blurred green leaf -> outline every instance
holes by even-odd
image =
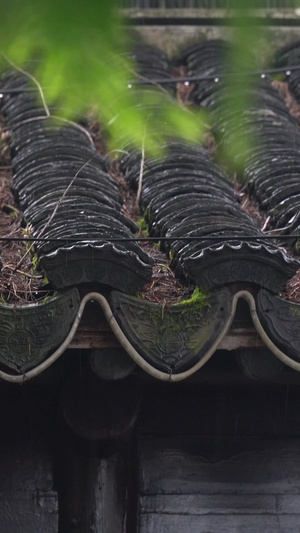
[[[48,104],[59,102],[60,108],[59,113],[66,117],[74,118],[84,112],[91,106],[98,110],[99,117],[104,125],[110,123],[110,134],[114,145],[125,133],[135,145],[140,147],[144,137],[145,125],[148,139],[147,146],[150,151],[158,149],[164,131],[172,128],[177,134],[189,139],[200,140],[202,129],[192,114],[171,103],[165,94],[152,95],[150,101],[146,91],[139,91],[138,101],[160,106],[160,112],[152,113],[150,121],[148,109],[137,108],[137,93],[128,89],[128,80],[132,78],[131,72],[134,68],[124,54],[129,47],[129,42],[121,23],[121,18],[117,0],[29,0],[10,0],[0,11],[1,18],[0,49],[9,60],[20,66],[29,65],[30,70],[34,69],[35,75],[42,87]],[[9,68],[2,56],[1,66]],[[29,63],[33,58],[37,59],[36,63]],[[113,120],[119,116],[123,120]]]
[[[74,118],[87,111],[90,106],[97,110],[102,124],[108,124],[112,142],[116,147],[122,139],[130,140],[139,148],[146,140],[147,149],[151,152],[158,151],[164,135],[178,135],[190,140],[199,141],[208,118],[201,113],[196,114],[183,109],[162,92],[142,90],[138,92],[127,87],[134,68],[124,54],[130,43],[123,26],[117,0],[10,0],[4,4],[2,0],[0,7],[1,24],[0,39],[0,49],[9,60],[34,72],[44,90],[46,101],[50,104],[59,102],[60,109],[56,114],[60,113],[64,116]],[[226,77],[227,98],[225,106],[238,116],[248,105],[246,88],[252,83],[248,72],[254,65],[253,58],[258,55],[256,51],[262,30],[254,25],[251,16],[251,0],[243,0],[241,9],[241,1],[233,0],[231,5],[235,10],[237,20],[233,32],[233,40],[236,45],[232,54],[228,59],[228,68],[238,76]],[[230,161],[238,150],[246,150],[250,141],[246,133],[238,130],[226,148],[225,158]],[[1,68],[11,68],[2,56]],[[147,104],[146,109],[141,106],[137,107],[137,103]]]

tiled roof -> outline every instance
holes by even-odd
[[[238,177],[251,196],[255,197],[259,203],[261,209],[265,210],[271,221],[272,227],[278,229],[277,234],[284,233],[296,234],[299,222],[300,192],[300,174],[299,159],[300,133],[297,121],[289,112],[280,94],[272,85],[272,80],[266,76],[255,87],[251,87],[246,96],[249,106],[241,117],[237,117],[232,109],[231,115],[223,113],[223,100],[228,97],[221,83],[216,83],[212,80],[197,83],[194,93],[196,102],[211,109],[214,122],[214,128],[220,138],[221,145],[225,148],[234,130],[247,131],[253,143],[249,148],[247,153],[236,153],[236,159],[242,161],[243,174]],[[209,68],[210,72],[218,73],[222,64],[225,45],[216,40],[214,46],[210,43],[205,43],[198,49],[186,57],[187,68],[191,74],[205,74],[208,68],[206,61],[201,59],[206,57],[206,47],[212,64]],[[234,102],[235,95],[229,96]]]
[[[166,141],[164,157],[160,159],[145,157],[140,204],[149,232],[169,258],[175,275],[200,288],[202,297],[180,305],[167,306],[148,303],[135,296],[151,278],[153,260],[134,239],[138,227],[121,212],[122,200],[117,183],[109,175],[106,159],[99,154],[82,128],[70,124],[60,127],[26,91],[4,96],[2,112],[10,129],[14,187],[26,220],[32,227],[36,251],[53,289],[73,288],[67,295],[66,310],[53,309],[49,316],[55,330],[62,317],[69,316],[64,333],[47,347],[43,343],[43,326],[53,341],[46,317],[42,315],[43,304],[36,306],[40,315],[40,330],[33,317],[36,334],[28,330],[26,316],[9,327],[8,306],[3,306],[3,344],[6,354],[0,347],[1,377],[10,379],[7,368],[14,371],[13,382],[32,377],[55,361],[68,346],[74,336],[87,301],[93,300],[99,303],[115,335],[137,364],[159,379],[176,381],[194,373],[208,360],[221,343],[232,322],[238,300],[242,297],[247,301],[255,328],[269,349],[290,367],[300,370],[300,359],[294,317],[299,315],[298,306],[279,297],[279,293],[300,266],[299,262],[279,246],[264,239],[265,235],[254,218],[242,208],[239,195],[224,170],[211,161],[206,149],[179,141],[173,132]],[[244,161],[243,182],[267,212],[276,228],[288,224],[290,233],[298,228],[298,172],[286,172],[297,167],[296,157],[300,139],[296,121],[287,111],[282,100],[266,78],[257,90],[252,108],[238,119],[240,125],[260,136],[260,147],[253,146]],[[213,109],[216,130],[224,146],[236,122],[236,117],[222,115],[223,88],[212,79],[197,83],[193,94],[196,102]],[[190,73],[220,73],[222,54],[229,45],[218,40],[194,46],[182,54]],[[134,52],[143,76],[171,75],[166,56],[147,47]],[[126,144],[127,154],[119,160],[129,187],[138,189],[141,171],[141,154]],[[5,88],[26,88],[26,79],[11,75],[5,82]],[[77,288],[87,293],[80,301]]]
[[[33,227],[33,238],[43,237],[48,241],[36,241],[36,250],[47,276],[53,287],[58,289],[83,282],[98,282],[131,293],[137,292],[151,277],[152,259],[133,241],[121,241],[133,237],[138,229],[121,211],[122,200],[116,182],[112,180],[107,172],[105,159],[100,155],[84,133],[74,125],[64,126],[61,130],[50,118],[23,123],[30,116],[37,118],[45,115],[45,111],[32,101],[32,97],[22,93],[17,96],[13,95],[5,97],[2,110],[7,126],[11,129],[13,154],[14,186],[27,223]],[[20,84],[19,78],[14,78],[5,84],[6,89]],[[118,274],[122,265],[122,277]],[[114,242],[110,238],[118,240]]]

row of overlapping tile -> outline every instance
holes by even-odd
[[[11,143],[14,173],[14,187],[27,223],[33,228],[32,237],[42,239],[34,244],[41,263],[53,288],[60,288],[84,282],[96,282],[130,293],[138,292],[151,276],[152,259],[134,242],[129,240],[137,231],[136,225],[121,212],[122,199],[116,182],[108,175],[104,158],[98,153],[83,130],[71,125],[62,126],[51,119],[45,117],[45,109],[36,103],[34,95],[22,93],[6,95],[2,109],[7,125],[11,130]],[[251,281],[277,293],[298,268],[298,263],[273,244],[266,245],[260,238],[263,234],[254,219],[240,208],[238,196],[225,173],[211,161],[203,148],[180,143],[172,135],[166,142],[166,156],[160,160],[146,160],[141,198],[141,209],[148,221],[151,236],[167,239],[161,245],[170,258],[172,267],[178,275],[207,289],[235,281]],[[202,56],[204,73],[214,68],[219,72],[222,45],[218,42],[210,42],[192,48],[183,54],[191,74],[201,72]],[[170,74],[170,65],[162,52],[146,47],[135,52],[133,56],[138,62],[143,77],[151,78]],[[134,151],[120,161],[130,186],[137,188],[140,171],[140,154]],[[202,83],[205,85],[205,101],[215,109],[216,84],[211,80],[198,83],[195,93],[199,102]],[[290,135],[295,133],[297,126],[278,97],[283,119],[291,130]],[[26,88],[26,79],[12,76],[5,83],[5,88]],[[259,153],[253,153],[250,158],[257,164]],[[267,111],[268,100],[261,103]],[[266,112],[267,128],[269,116]]]
[[[22,93],[5,95],[2,110],[6,124],[11,132],[11,142],[13,173],[13,188],[16,193],[26,221],[32,228],[32,237],[44,239],[36,241],[35,248],[43,268],[53,288],[57,289],[85,282],[102,283],[129,293],[134,293],[140,290],[144,283],[150,280],[152,269],[152,259],[133,241],[122,242],[123,239],[131,239],[138,230],[137,226],[121,212],[122,200],[117,183],[108,175],[105,160],[98,152],[83,129],[70,124],[63,124],[45,116],[45,110],[30,93]],[[18,89],[27,87],[26,79],[16,76],[12,76],[2,83],[5,89]]]
[[[40,262],[54,288],[60,288],[85,282],[100,283],[99,288],[108,287],[130,294],[136,293],[151,276],[152,260],[132,239],[138,229],[121,211],[122,201],[117,184],[108,175],[105,159],[99,154],[82,128],[69,124],[63,126],[45,115],[45,108],[25,91],[4,97],[2,112],[10,129],[14,174],[14,189],[19,199],[26,220],[32,227]],[[234,282],[252,283],[277,294],[299,267],[299,262],[275,245],[265,243],[262,232],[257,223],[240,205],[240,199],[225,172],[210,160],[208,153],[201,147],[183,143],[171,132],[165,142],[165,154],[162,159],[145,158],[140,206],[149,227],[149,231],[169,257],[176,274],[208,290]],[[217,294],[209,297],[209,305],[174,311],[179,316],[180,331],[172,326],[173,317],[167,325],[159,306],[148,312],[142,301],[122,300],[121,294],[113,293],[110,302],[117,321],[135,349],[139,349],[147,364],[168,375],[185,372],[190,368],[196,369],[216,348],[233,316],[227,292],[221,292],[220,300]],[[247,155],[244,176],[247,180],[249,192],[260,200],[259,191],[264,189],[266,201],[268,188],[259,189],[258,185],[269,177],[268,164],[275,163],[275,177],[281,167],[276,167],[279,154],[286,158],[284,140],[299,136],[296,122],[289,114],[279,96],[268,80],[263,80],[253,109],[241,117],[241,125],[256,133],[258,121],[262,140],[261,147],[254,146]],[[218,41],[198,44],[183,53],[183,59],[190,74],[207,73],[220,76],[224,44]],[[220,141],[224,144],[236,117],[223,117],[220,111],[223,86],[214,80],[205,80],[196,84],[193,96],[198,103],[210,107],[216,119],[215,126]],[[147,47],[134,53],[144,78],[169,77],[171,65],[163,54]],[[125,145],[119,145],[128,152],[119,161],[130,188],[137,189],[141,172],[141,153],[131,148],[127,140]],[[272,334],[271,308],[280,306],[267,291],[258,297],[257,312],[276,345],[280,344]],[[25,89],[26,80],[13,76],[6,79],[4,88]],[[284,344],[292,354],[292,361],[299,360],[294,333],[293,340],[287,338]],[[261,162],[263,169],[260,181],[255,181],[257,169],[261,170]],[[267,311],[259,302],[271,301]],[[272,150],[272,140],[275,135],[276,154]],[[191,337],[182,334],[185,329]],[[265,201],[261,206],[270,208]],[[262,165],[267,157],[267,167]]]
[[[227,175],[211,161],[203,148],[185,145],[171,138],[166,145],[166,156],[161,160],[148,159],[145,164],[140,205],[148,224],[150,235],[173,239],[169,241],[161,240],[161,248],[166,251],[177,274],[196,281],[202,287],[212,289],[234,281],[251,282],[262,287],[253,298],[247,291],[242,295],[248,302],[256,328],[270,350],[285,363],[299,370],[299,306],[274,295],[299,266],[298,262],[269,241],[263,239],[264,234],[252,217],[241,208],[239,195],[235,193]],[[240,166],[243,162],[243,174],[239,176],[242,184],[246,184],[248,193],[258,201],[262,210],[266,210],[273,226],[279,229],[288,224],[290,233],[298,227],[291,222],[298,220],[297,193],[300,185],[297,173],[297,150],[299,146],[299,131],[297,121],[289,113],[281,97],[268,78],[264,76],[257,87],[249,89],[250,107],[239,117],[232,106],[223,107],[224,99],[229,97],[221,80],[224,69],[224,55],[231,45],[222,41],[196,43],[181,55],[189,76],[199,75],[207,78],[196,83],[192,95],[195,103],[209,108],[213,115],[216,138],[226,149],[234,128],[248,131],[251,142],[246,153],[235,153]],[[153,309],[148,309],[139,303],[120,295],[113,295],[112,302],[116,317],[132,344],[157,371],[170,376],[185,377],[202,366],[208,359],[222,337],[235,307],[225,289],[213,293],[206,306],[183,310],[172,308],[160,324]],[[120,159],[129,185],[136,190],[140,176],[140,153],[134,151]],[[142,313],[146,329],[139,328],[135,317]],[[171,324],[182,320],[181,326],[178,331]],[[224,109],[232,109],[232,115],[223,113]],[[154,333],[149,343],[149,330]],[[139,308],[136,313],[132,312],[136,304]],[[203,339],[200,349],[197,340]],[[145,59],[140,68],[145,69]],[[198,240],[187,240],[194,237]]]
[[[300,168],[299,161],[300,133],[297,121],[288,111],[282,98],[277,89],[272,86],[272,81],[268,76],[264,76],[260,81],[249,88],[247,95],[248,107],[241,116],[237,116],[233,105],[230,113],[224,113],[224,101],[230,97],[234,103],[235,94],[228,95],[225,84],[220,81],[216,84],[213,79],[198,82],[194,92],[195,103],[208,108],[212,111],[215,132],[221,144],[225,150],[235,130],[246,131],[251,141],[246,152],[239,152],[237,148],[236,159],[242,163],[242,173],[238,173],[238,178],[247,190],[259,203],[261,209],[265,211],[270,218],[271,226],[277,230],[291,235],[295,234],[295,244],[299,233],[300,195]],[[194,48],[192,52],[186,55],[186,64],[189,74],[196,75],[205,75],[208,71],[207,63],[200,58],[206,57],[206,50],[210,58],[209,72],[217,77],[224,67],[224,51],[229,45],[221,41],[210,43],[204,43]]]
[[[144,171],[140,206],[149,226],[150,236],[165,238],[161,245],[166,252],[177,275],[194,281],[203,288],[209,289],[236,281],[253,282],[277,293],[300,265],[270,241],[262,240],[263,234],[255,220],[240,207],[240,197],[234,190],[229,178],[222,169],[210,161],[208,154],[203,148],[175,142],[171,140],[165,144],[166,156],[161,160],[147,159]],[[238,121],[236,115],[223,117],[217,102],[221,104],[224,91],[222,83],[216,83],[224,71],[223,58],[231,44],[221,41],[205,41],[190,47],[183,52],[181,62],[185,63],[188,75],[213,76],[196,84],[192,95],[195,102],[209,107],[215,114],[215,128],[217,133],[222,132],[222,142],[226,144],[224,121],[236,127]],[[253,135],[255,122],[262,114],[259,148],[248,155],[254,163],[259,162],[260,152],[265,158],[269,148],[273,158],[283,137],[288,143],[295,134],[299,136],[296,121],[289,113],[279,94],[266,80],[256,98],[259,102],[254,110],[245,111],[241,128],[250,129],[251,123]],[[135,58],[138,62],[142,78],[157,79],[162,76],[161,64],[155,71],[156,56],[146,46],[144,56],[141,48]],[[121,165],[130,186],[136,191],[140,177],[140,154],[135,151],[121,158]],[[286,129],[277,141],[270,137],[272,122],[276,123],[276,133],[280,132],[279,121],[282,129],[286,123]],[[165,58],[164,65],[166,72],[170,72],[170,66]],[[266,201],[271,198],[266,194]]]
[[[168,152],[162,160],[148,159],[144,173],[140,206],[149,227],[150,235],[159,240],[162,236],[161,247],[168,255],[171,267],[179,277],[196,282],[201,288],[209,290],[236,281],[257,283],[276,293],[281,290],[285,283],[299,269],[299,263],[291,258],[278,247],[262,240],[262,233],[257,222],[240,206],[240,198],[234,190],[225,173],[217,166],[209,160],[208,154],[205,150],[174,142],[170,142],[166,148]],[[122,167],[131,186],[136,188],[140,173],[139,166],[132,164],[138,155],[134,153],[122,159]]]

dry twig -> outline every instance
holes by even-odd
[[[46,116],[34,117],[30,118],[19,122],[18,124],[22,124],[39,120],[44,120],[51,117],[53,119],[67,123],[80,130],[87,136],[92,146],[94,145],[93,139],[89,131],[79,124],[69,119],[64,118],[56,115],[52,115],[46,101],[43,89],[38,81],[32,74],[18,66],[13,62],[2,52],[2,55],[7,62],[17,70],[32,80],[36,85],[38,89],[43,105],[45,112]]]
[[[42,236],[51,223],[57,212],[57,211],[68,192],[81,171],[91,162],[91,158],[88,161],[84,163],[74,176],[67,187],[58,201],[50,217],[45,225],[41,230],[36,239],[37,242],[41,236],[42,238]],[[32,250],[34,246],[33,242],[29,247],[27,251],[16,266],[15,271],[17,271],[22,264],[25,258],[29,255]]]

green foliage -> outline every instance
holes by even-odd
[[[200,309],[201,309],[210,305],[209,302],[209,296],[210,296],[209,292],[205,291],[201,289],[197,286],[194,290],[192,295],[191,298],[181,301],[176,304],[178,306],[189,306],[193,305]]]
[[[199,313],[202,315],[203,309],[209,306],[209,293],[206,292],[196,287],[190,299],[184,300],[173,305],[162,306],[158,305],[152,306],[150,309],[150,313],[151,319],[156,328],[160,330],[180,331],[190,324],[195,322],[195,318]]]
[[[144,236],[149,236],[148,224],[147,223],[143,217],[141,217],[137,222],[137,224],[141,231]]]
[[[300,253],[300,242],[298,239],[294,245],[294,250],[298,256]]]
[[[10,213],[10,215],[11,217],[16,219],[17,217],[18,219],[19,214],[17,210],[12,209]]]
[[[0,5],[1,28],[0,35],[0,49],[3,54],[1,64],[2,68],[12,69],[5,58],[32,71],[42,86],[47,103],[59,102],[60,109],[59,114],[72,118],[86,112],[88,106],[93,106],[98,109],[99,117],[103,124],[108,124],[112,140],[116,145],[124,133],[139,148],[147,133],[147,149],[153,152],[158,150],[164,130],[181,133],[183,137],[193,140],[200,140],[202,128],[200,124],[190,112],[176,105],[165,94],[158,92],[152,95],[152,105],[159,105],[161,110],[159,114],[146,111],[136,107],[137,97],[134,90],[128,87],[128,80],[132,79],[134,67],[124,56],[124,52],[129,46],[129,41],[123,28],[117,0],[11,0]],[[146,94],[138,99],[150,100]]]
[[[262,67],[259,63],[261,56],[260,48],[262,35],[268,31],[266,27],[256,25],[252,16],[251,1],[247,0],[243,1],[243,9],[238,9],[240,2],[235,0],[230,4],[236,8],[235,15],[235,23],[232,40],[234,45],[231,50],[227,59],[229,69],[232,71],[232,75],[225,77],[225,85],[226,97],[223,112],[231,116],[236,117],[236,127],[232,129],[232,135],[226,147],[226,152],[221,155],[229,166],[233,164],[235,170],[238,170],[242,159],[236,155],[245,154],[256,140],[250,139],[247,131],[241,128],[239,124],[239,118],[251,104],[249,88],[259,85],[259,77],[249,75],[252,72]]]
[[[39,270],[39,258],[37,254],[38,253],[33,253],[31,256],[31,260],[33,267],[33,269],[35,272]]]
[[[205,128],[206,117],[201,113],[197,114],[181,107],[162,91],[139,91],[138,97],[133,87],[128,87],[128,82],[133,76],[134,67],[123,54],[131,44],[122,24],[118,0],[11,0],[7,2],[1,1],[0,8],[1,29],[0,34],[1,67],[10,70],[10,66],[5,58],[34,72],[44,90],[47,103],[59,103],[60,110],[55,112],[66,117],[77,117],[91,106],[97,109],[100,120],[104,125],[108,125],[113,147],[120,146],[120,139],[129,139],[140,149],[143,143],[151,153],[157,152],[166,133],[178,134],[189,140],[199,141]],[[232,0],[229,6],[235,8],[236,23],[233,29],[233,40],[236,44],[235,51],[229,59],[229,67],[237,76],[227,78],[226,86],[228,97],[224,106],[238,117],[247,105],[245,89],[252,82],[247,71],[254,66],[253,57],[259,57],[261,28],[254,25],[250,15],[252,2],[248,0]],[[237,128],[223,155],[230,162],[238,152],[247,150],[249,144],[248,133]],[[140,103],[151,101],[150,109],[146,110],[136,106],[137,98]],[[152,110],[157,106],[161,109],[159,113]]]

